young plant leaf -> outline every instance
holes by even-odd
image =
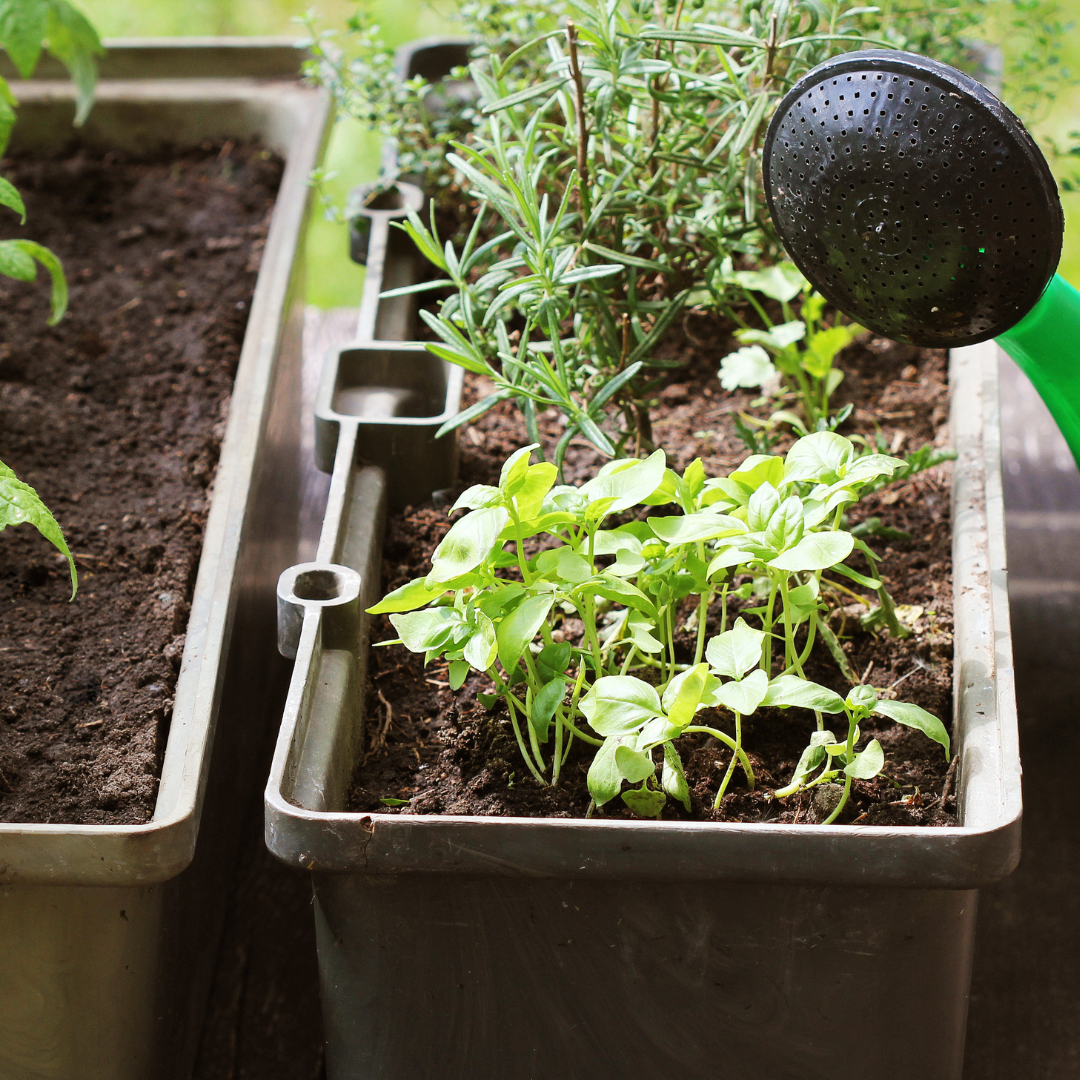
[[[414,580],[392,591],[376,604],[366,609],[368,614],[378,614],[411,611],[424,606],[443,595],[445,588],[438,584],[430,588],[425,583],[425,579],[414,579]]]
[[[621,739],[614,737],[606,739],[594,756],[587,775],[587,784],[591,797],[597,806],[602,806],[618,795],[622,786],[623,778],[615,763],[615,753],[622,743]]]
[[[889,718],[902,725],[918,729],[943,747],[947,759],[950,755],[950,737],[941,720],[920,707],[911,703],[889,700],[876,701],[873,709],[873,713]]]
[[[470,620],[472,631],[466,641],[463,651],[464,659],[474,668],[479,671],[485,671],[494,664],[497,652],[495,627],[489,617],[477,608],[471,614]]]
[[[615,764],[621,776],[632,784],[642,781],[655,774],[656,767],[650,755],[634,749],[627,745],[620,745],[615,752]]]
[[[525,648],[532,642],[548,614],[554,602],[554,594],[546,593],[526,597],[516,608],[499,623],[496,632],[499,660],[506,672],[514,670]]]
[[[762,669],[756,669],[740,681],[733,681],[723,684],[715,690],[713,695],[718,703],[744,715],[752,714],[763,701],[768,689],[768,676]]]
[[[614,499],[606,509],[606,513],[618,513],[640,503],[659,487],[664,477],[666,457],[663,450],[658,450],[643,460],[628,459],[612,462],[602,468],[599,474],[578,489],[593,503],[608,498]]]
[[[622,796],[623,801],[631,811],[643,817],[659,818],[666,801],[667,796],[662,792],[643,786],[642,788],[627,790]]]
[[[744,619],[740,617],[736,621],[732,629],[711,639],[706,648],[706,658],[712,671],[719,675],[740,680],[746,673],[760,664],[762,653],[762,644],[765,634],[748,626]]]
[[[656,691],[650,684],[631,676],[616,675],[599,677],[579,704],[580,710],[594,730],[602,736],[624,736],[636,732],[649,719],[662,714],[661,703]]]
[[[432,569],[425,580],[428,587],[456,578],[476,568],[490,555],[509,519],[509,512],[502,507],[491,507],[472,511],[453,525],[436,549],[432,556]]]
[[[765,706],[786,707],[799,707],[832,714],[843,712],[844,702],[839,694],[820,685],[791,674],[778,676],[770,681],[767,692],[761,704]]]
[[[533,700],[532,706],[531,721],[538,738],[542,742],[547,742],[549,736],[550,724],[557,708],[564,698],[566,687],[565,681],[559,678],[554,678],[542,687]]]
[[[834,566],[848,556],[854,548],[855,539],[847,532],[826,532],[807,535],[793,547],[783,552],[767,563],[771,567],[791,572],[823,570]]]
[[[0,529],[25,523],[33,525],[41,535],[56,547],[67,558],[72,587],[71,600],[75,597],[77,589],[77,573],[74,560],[58,523],[32,487],[17,478],[12,470],[0,461]]]
[[[448,666],[448,679],[451,689],[455,691],[459,690],[463,684],[470,670],[470,666],[469,662],[463,659],[458,659],[450,662]]]
[[[856,754],[854,760],[844,766],[844,772],[853,778],[867,780],[871,779],[879,773],[884,765],[884,752],[878,740],[872,740],[863,752]]]
[[[455,632],[464,622],[463,616],[456,609],[449,607],[438,607],[402,614],[391,614],[389,618],[406,648],[413,652],[430,652],[443,648],[452,641]]]
[[[692,810],[689,788],[685,776],[681,760],[673,744],[669,741],[663,744],[664,756],[661,784],[663,789],[669,796],[682,803],[689,814]]]

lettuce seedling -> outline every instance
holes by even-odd
[[[797,704],[821,713],[807,689],[799,701],[782,701],[774,687],[808,686],[802,668],[819,635],[843,657],[823,617],[822,574],[828,570],[879,594],[883,608],[892,613],[892,602],[876,574],[876,557],[866,543],[840,527],[844,512],[867,484],[904,464],[888,455],[857,455],[851,441],[829,431],[799,439],[784,457],[751,456],[726,478],[709,478],[697,460],[680,476],[668,468],[662,449],[645,458],[610,461],[582,486],[557,485],[555,464],[529,462],[535,445],[526,446],[507,459],[497,485],[473,485],[450,509],[469,511],[454,523],[433,554],[430,573],[392,592],[368,611],[387,614],[407,649],[447,661],[450,685],[458,690],[473,669],[490,677],[496,692],[479,697],[485,705],[504,700],[522,758],[538,783],[556,783],[574,739],[599,747],[589,774],[592,797],[599,806],[614,797],[625,780],[640,785],[625,794],[635,813],[659,813],[667,797],[688,800],[675,740],[680,734],[706,729],[692,722],[699,708],[724,708],[734,717],[734,739],[714,727],[707,730],[733,750],[732,763],[716,797],[722,799],[737,759],[753,785],[753,772],[742,748],[741,720],[764,704]],[[760,599],[727,628],[728,601],[753,595]],[[645,507],[677,510],[613,525],[607,519]],[[659,782],[645,766],[656,748],[663,747],[664,767]],[[857,551],[869,560],[874,577],[864,575],[844,562]],[[688,664],[675,643],[680,630],[692,634],[693,655]],[[720,633],[706,641],[710,607],[719,600]]]

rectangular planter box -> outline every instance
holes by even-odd
[[[341,424],[328,510],[317,560],[284,573],[278,588],[280,646],[296,663],[265,800],[267,845],[283,862],[312,873],[330,1080],[506,1080],[561,1080],[569,1075],[618,1080],[635,1073],[700,1080],[759,1073],[782,1079],[960,1080],[978,888],[1009,874],[1019,858],[1020,775],[1006,581],[999,445],[996,347],[990,342],[952,354],[953,533],[955,620],[954,746],[958,752],[958,826],[940,829],[381,815],[345,813],[348,788],[361,743],[367,643],[364,608],[378,597],[380,539],[387,493],[409,481],[391,460],[371,468],[355,453],[356,420]],[[332,361],[323,392],[340,377]]]
[[[303,229],[310,196],[306,181],[324,146],[329,112],[326,97],[297,83],[301,54],[287,41],[196,40],[110,42],[94,109],[84,128],[72,130],[72,88],[45,64],[37,81],[13,84],[20,101],[15,146],[46,149],[70,143],[140,152],[165,145],[194,146],[208,138],[255,139],[287,160],[250,313],[209,513],[155,810],[147,825],[92,826],[0,824],[0,1075],[6,1080],[143,1080],[191,1076],[244,808],[257,790],[268,719],[279,707],[288,669],[269,660],[275,638],[272,586],[281,570],[297,559],[296,506],[300,472],[298,408],[304,292]]]

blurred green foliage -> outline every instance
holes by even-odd
[[[324,26],[342,26],[357,6],[349,0],[80,0],[80,7],[104,36],[300,34],[292,20],[314,5]],[[319,268],[311,283],[310,300],[323,306],[356,304],[364,273],[347,260],[344,226],[327,221],[317,213],[309,234],[309,251],[313,267]],[[326,185],[327,193],[342,203],[349,188],[378,174],[379,139],[361,131],[353,121],[340,121],[333,136],[326,169],[336,175]],[[375,0],[370,5],[387,42],[396,45],[415,37],[454,30],[450,17],[455,0]],[[973,0],[938,5],[937,0],[927,0],[936,17],[945,9],[977,8],[987,16],[982,21],[982,37],[1003,42],[1007,60],[1015,64],[1017,52],[1028,47],[1009,26],[1029,8],[1029,23],[1053,6],[1044,0]],[[1080,86],[1066,87],[1036,125],[1037,134],[1051,136],[1064,146],[1070,133],[1080,128]],[[1080,2],[1061,0],[1057,5],[1060,19],[1075,22],[1054,36],[1061,67],[1079,75],[1080,71]],[[1063,194],[1068,226],[1061,273],[1080,286],[1080,191]],[[1042,81],[1038,69],[1028,68],[1026,77],[1010,72],[1005,95],[1007,101]],[[911,0],[885,0],[885,7],[912,7]]]

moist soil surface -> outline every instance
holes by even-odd
[[[257,147],[205,143],[201,148],[142,158],[82,151],[3,162],[3,172],[24,195],[29,220],[22,228],[6,210],[0,236],[30,238],[51,248],[64,263],[70,287],[70,311],[56,327],[47,327],[47,286],[0,279],[0,459],[37,490],[60,523],[80,571],[79,591],[72,603],[65,559],[30,526],[0,534],[0,821],[88,824],[143,823],[152,816],[211,488],[231,392],[273,201],[281,176],[282,162]]]
[[[575,743],[557,788],[533,781],[518,753],[508,716],[501,702],[489,713],[475,698],[494,689],[486,677],[473,672],[457,694],[450,690],[445,662],[424,666],[423,658],[398,645],[371,649],[364,752],[353,777],[349,806],[355,812],[584,817],[591,803],[585,779],[593,748]],[[845,593],[836,595],[831,623],[855,675],[887,696],[916,703],[950,724],[952,710],[952,596],[948,474],[946,463],[866,497],[850,512],[852,523],[874,517],[911,539],[867,539],[881,558],[881,573],[913,634],[904,640],[861,628],[859,617],[867,609]],[[718,809],[712,804],[731,753],[710,735],[684,736],[679,745],[691,791],[692,812],[669,798],[664,819],[813,824],[824,820],[835,806],[840,786],[774,800],[768,792],[787,783],[814,726],[813,715],[802,710],[763,710],[744,721],[743,743],[758,779],[751,792],[738,768]],[[901,345],[866,334],[848,348],[839,361],[847,376],[832,400],[837,408],[849,402],[855,407],[840,433],[883,439],[886,450],[902,455],[928,444],[947,446],[947,353]],[[726,475],[750,453],[735,431],[733,419],[739,411],[768,415],[750,391],[725,392],[717,380],[718,359],[737,346],[723,327],[702,317],[689,320],[665,348],[666,358],[683,361],[658,390],[652,434],[678,472],[699,456],[709,476]],[[941,748],[916,731],[873,717],[862,725],[864,739],[877,738],[885,750],[886,768],[874,781],[855,781],[842,822],[889,825],[954,825],[953,771]],[[431,553],[451,524],[441,503],[409,508],[389,518],[384,550],[384,592],[428,573]],[[506,401],[461,432],[460,486],[496,483],[505,458],[529,440],[515,406]],[[583,440],[572,443],[565,470],[568,483],[582,483],[604,459]],[[806,669],[807,676],[846,694],[849,684],[820,644]],[[466,405],[493,390],[480,376],[466,375]],[[386,616],[376,616],[371,631],[374,642],[398,636]],[[700,721],[735,735],[730,716],[703,710]],[[552,412],[540,418],[548,446],[559,437],[559,418]],[[597,817],[632,818],[618,798],[594,812]],[[719,632],[719,610],[712,610],[708,633]],[[683,634],[684,660],[692,660],[693,642]],[[842,717],[831,718],[837,735],[847,731]],[[794,437],[785,435],[774,449],[783,452]]]

